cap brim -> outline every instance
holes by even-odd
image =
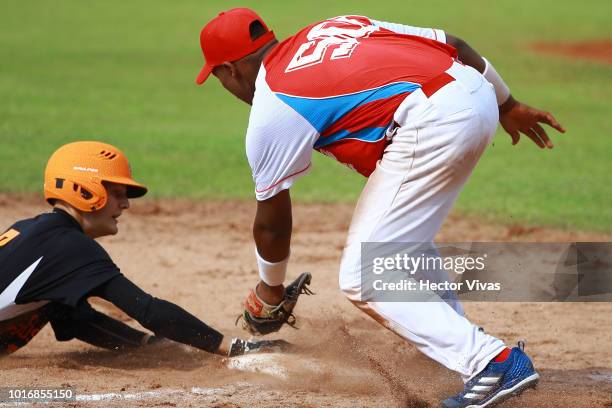
[[[127,187],[127,198],[136,198],[144,196],[148,190],[145,186],[129,178],[117,177],[107,177],[103,180],[113,183],[124,185]]]
[[[199,85],[203,84],[209,76],[212,71],[212,67],[206,64],[205,64],[201,71],[200,72],[195,82]]]

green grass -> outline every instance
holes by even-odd
[[[199,30],[217,11],[235,6],[236,2],[170,1],[42,1],[30,2],[3,0],[0,23],[0,191],[40,191],[46,158],[61,144],[78,139],[105,140],[122,148],[130,157],[136,178],[148,184],[153,195],[219,198],[252,197],[252,182],[244,151],[244,134],[249,108],[224,91],[214,80],[199,88],[193,83],[202,61],[198,45]],[[513,148],[507,136],[500,131],[457,203],[459,209],[505,222],[521,222],[575,228],[612,231],[610,160],[612,126],[610,118],[612,79],[610,66],[535,54],[524,46],[533,41],[569,41],[608,37],[612,7],[608,0],[579,3],[551,1],[526,2],[506,1],[419,2],[391,1],[322,2],[246,1],[242,4],[256,8],[281,38],[318,19],[345,13],[365,14],[380,19],[416,25],[441,27],[464,38],[493,61],[520,100],[552,111],[568,130],[567,135],[552,135],[557,147],[552,151],[540,151],[528,140]],[[313,173],[297,182],[292,192],[296,200],[323,201],[353,201],[365,180],[331,160],[315,154]]]

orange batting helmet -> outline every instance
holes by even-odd
[[[82,211],[89,212],[103,208],[107,200],[107,191],[101,182],[105,181],[126,185],[128,198],[135,198],[143,196],[147,191],[146,187],[132,179],[130,166],[126,157],[120,150],[109,144],[92,141],[80,141],[67,144],[61,147],[54,152],[48,161],[45,172],[44,191],[45,199],[50,203],[57,199],[61,200]]]

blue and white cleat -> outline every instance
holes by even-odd
[[[513,348],[504,362],[496,362],[492,361],[478,374],[467,382],[463,391],[460,394],[442,401],[441,408],[472,408],[491,407],[513,396],[519,395],[526,389],[535,387],[539,380],[539,375],[535,370],[530,359],[523,351],[524,343],[519,341],[518,347]]]

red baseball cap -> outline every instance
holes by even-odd
[[[253,10],[246,8],[235,8],[221,13],[204,26],[200,34],[200,45],[205,59],[205,63],[196,80],[196,84],[202,84],[209,76],[213,68],[226,62],[232,62],[240,59],[254,52],[275,38],[274,34]],[[253,40],[250,33],[251,24],[255,21],[259,22],[265,30],[264,34]]]

